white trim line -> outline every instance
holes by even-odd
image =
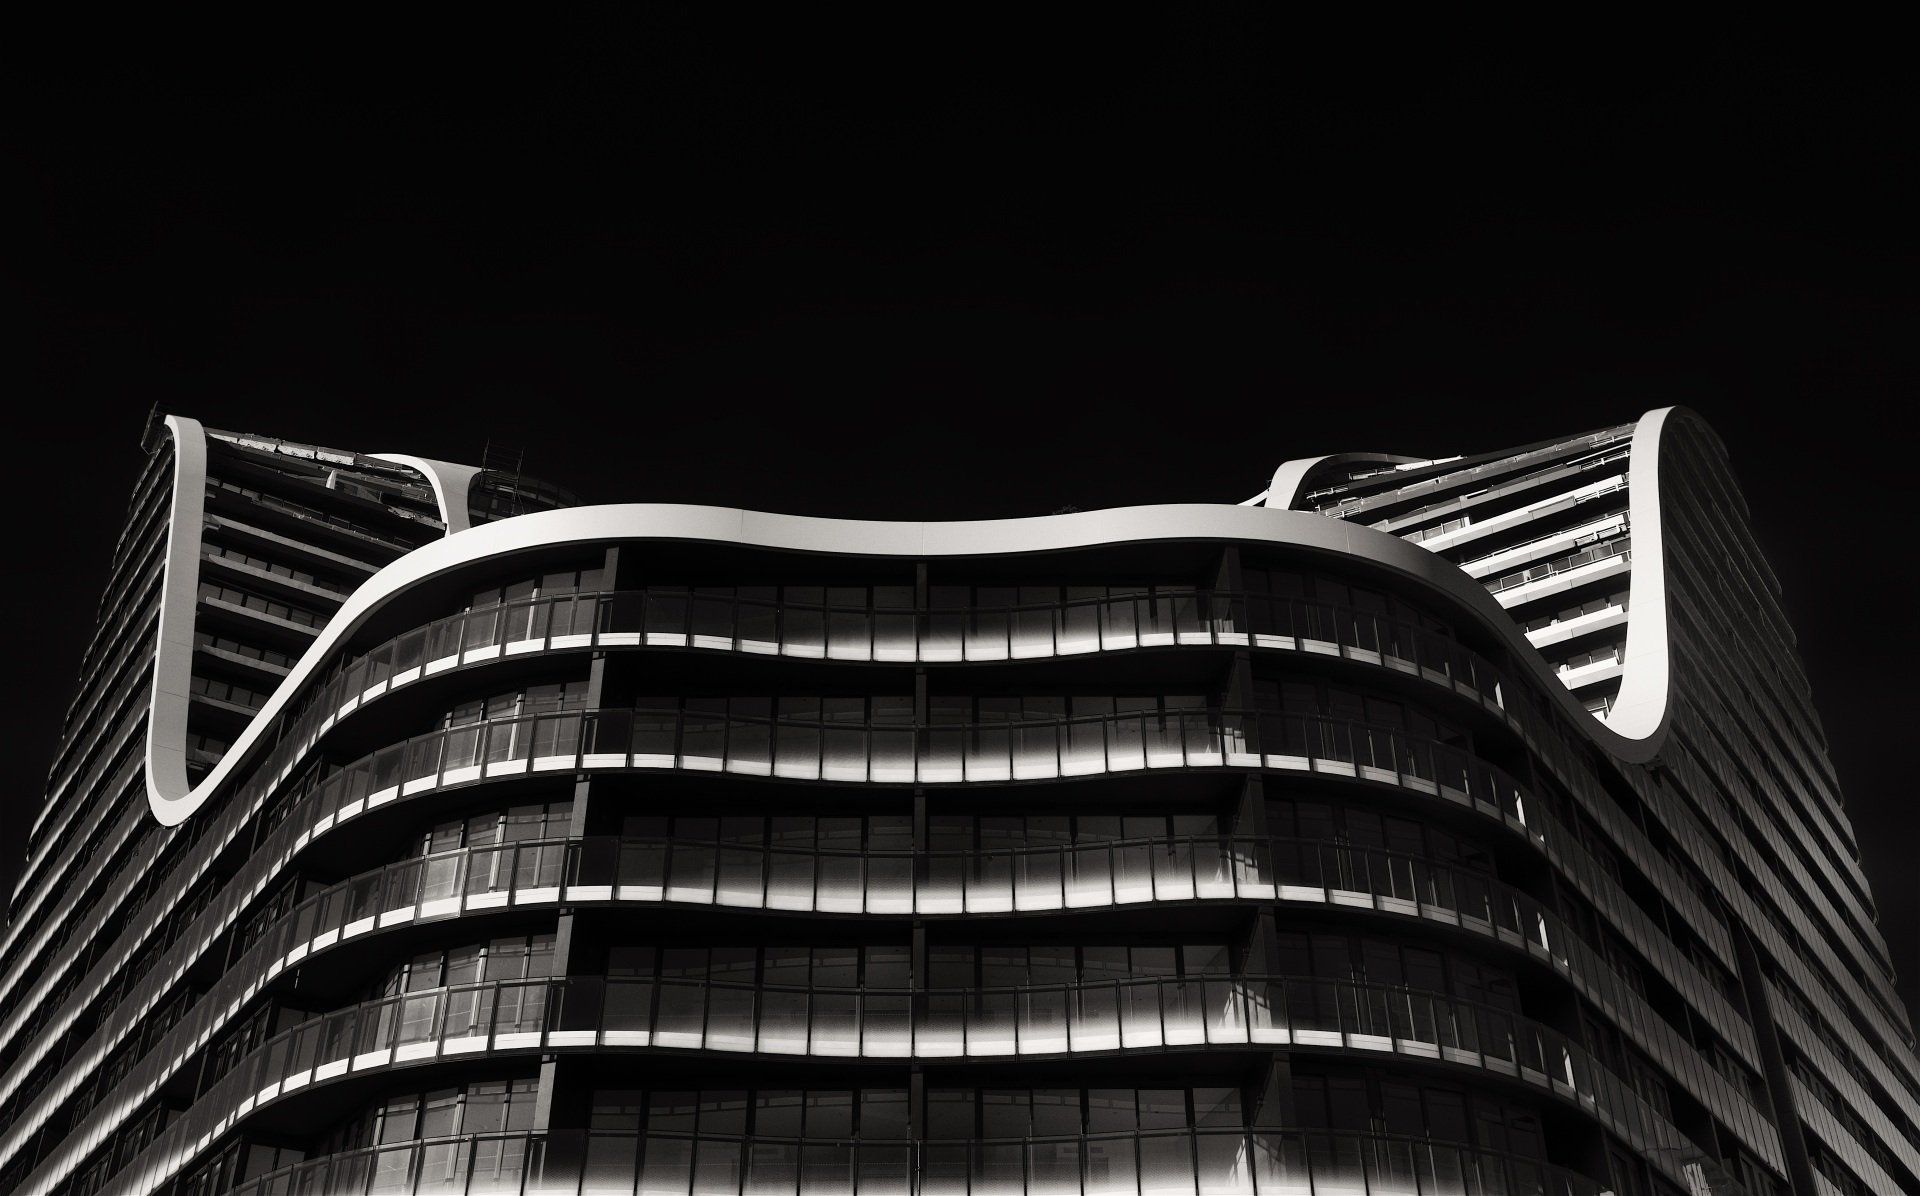
[[[432,489],[448,534],[465,530],[471,526],[469,500],[472,479],[484,470],[480,467],[451,463],[404,454],[374,453],[370,457],[410,467],[424,475]]]
[[[187,583],[184,645],[171,636],[162,640],[150,713],[147,780],[150,808],[162,824],[177,825],[196,810],[260,748],[263,732],[346,639],[391,598],[435,576],[464,566],[544,547],[642,539],[701,541],[850,556],[953,557],[1055,551],[1119,543],[1213,539],[1286,544],[1373,561],[1443,591],[1473,612],[1535,671],[1536,679],[1598,743],[1627,760],[1645,760],[1656,746],[1610,732],[1575,700],[1484,587],[1443,559],[1395,536],[1313,513],[1211,504],[1159,505],[1020,519],[931,523],[884,522],[804,517],[681,504],[621,504],[538,512],[469,529],[414,550],[380,570],[350,596],[218,764],[197,787],[184,783],[185,686],[161,684],[188,666],[167,656],[191,652],[191,582]],[[169,535],[167,603],[176,601],[174,580],[188,534]],[[181,625],[180,611],[163,609],[163,618]],[[200,493],[198,478],[187,490]]]
[[[167,416],[164,423],[174,442],[174,479],[161,590],[145,748],[145,772],[150,804],[156,792],[189,793],[185,749],[190,693],[199,566],[204,520],[207,452],[205,431],[198,421],[182,416]],[[258,718],[247,727],[247,736],[257,735]]]
[[[1670,718],[1671,669],[1660,485],[1661,438],[1668,416],[1678,409],[1669,406],[1648,413],[1637,422],[1631,442],[1628,482],[1630,527],[1633,540],[1627,631],[1620,658],[1623,672],[1620,688],[1604,721],[1609,730],[1627,740],[1657,744],[1663,740]]]

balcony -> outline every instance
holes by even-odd
[[[1501,1193],[1511,1196],[1602,1196],[1602,1185],[1574,1172],[1519,1157],[1444,1143],[1384,1135],[1222,1127],[964,1141],[819,1139],[660,1132],[570,1131],[499,1133],[398,1143],[326,1156],[266,1174],[236,1189],[234,1196],[290,1196],[294,1194],[432,1196],[749,1196],[1196,1196],[1458,1196]]]
[[[240,953],[229,970],[237,1001],[246,990],[344,941],[387,928],[512,908],[676,903],[724,908],[870,916],[969,916],[1082,910],[1167,902],[1284,901],[1333,905],[1436,921],[1492,937],[1580,975],[1588,985],[1605,966],[1536,900],[1483,874],[1446,867],[1408,854],[1300,839],[1208,836],[1130,840],[972,852],[845,851],[643,837],[544,840],[464,848],[397,862],[321,889],[278,917],[242,934]]]
[[[670,708],[563,711],[477,722],[419,735],[341,767],[298,804],[300,814],[314,819],[314,830],[415,793],[499,777],[599,770],[667,770],[834,783],[919,784],[1008,783],[1175,770],[1236,768],[1302,771],[1391,785],[1480,810],[1525,829],[1531,817],[1528,795],[1512,777],[1461,748],[1373,724],[1317,716],[1199,708],[1065,718],[943,725],[747,717]]]
[[[1035,660],[1147,648],[1226,646],[1304,652],[1356,660],[1427,680],[1502,714],[1506,706],[1503,677],[1491,663],[1447,637],[1345,607],[1241,592],[1189,590],[1012,607],[926,610],[815,606],[670,590],[561,595],[462,612],[403,633],[349,661],[305,700],[259,771],[276,772],[305,750],[326,727],[388,692],[462,665],[552,651],[644,647],[691,649],[814,660],[917,664]]]
[[[664,979],[543,979],[464,985],[385,998],[325,1015],[271,1038],[220,1079],[149,1147],[140,1160],[181,1159],[264,1106],[349,1075],[501,1052],[556,1052],[646,1048],[838,1058],[948,1060],[1171,1049],[1293,1047],[1397,1054],[1506,1076],[1583,1110],[1642,1150],[1694,1164],[1706,1157],[1637,1094],[1563,1034],[1508,1012],[1441,995],[1343,980],[1222,976],[1191,978],[1145,978],[1011,989],[929,990],[831,989]]]
[[[169,1032],[125,1079],[121,1089],[132,1105],[193,1058],[200,1045],[276,976],[346,941],[423,921],[564,904],[603,908],[658,902],[855,914],[967,914],[1091,908],[1128,902],[1266,900],[1314,902],[1432,920],[1496,939],[1551,964],[1607,1009],[1626,1008],[1623,1026],[1651,1023],[1651,1014],[1620,1005],[1631,996],[1598,955],[1534,900],[1481,874],[1448,868],[1400,853],[1293,839],[1207,836],[965,853],[847,852],[649,838],[532,841],[462,849],[397,862],[331,886],[242,937],[239,955],[193,1015]],[[87,1120],[111,1125],[119,1111],[106,1104]]]
[[[492,780],[599,771],[661,770],[799,781],[950,784],[1043,781],[1103,776],[1267,768],[1388,785],[1479,812],[1563,860],[1573,842],[1508,774],[1457,748],[1371,725],[1314,717],[1204,710],[943,727],[737,719],[667,710],[598,710],[497,720],[441,730],[397,744],[342,767],[313,789],[282,804],[245,865],[191,926],[160,920],[177,939],[153,965],[164,974],[200,949],[312,840],[389,803]],[[224,844],[247,829],[277,778],[270,777],[226,803],[185,863],[200,867]],[[139,1018],[158,995],[134,993],[116,1013],[117,1026]],[[130,953],[104,957],[87,979],[104,985]],[[17,1031],[25,1015],[17,1011],[6,1031]],[[75,996],[66,1008],[76,1010],[89,996]],[[76,1080],[60,1079],[60,1099]],[[49,1041],[27,1052],[36,1057],[51,1047]]]

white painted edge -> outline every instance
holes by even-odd
[[[424,475],[432,489],[449,535],[471,527],[469,498],[472,479],[484,470],[479,467],[446,462],[404,454],[388,453],[373,453],[369,457],[411,467]]]
[[[170,416],[167,425],[181,445],[161,619],[162,627],[149,720],[147,784],[150,809],[161,823],[175,826],[196,811],[261,749],[263,733],[343,642],[394,596],[450,570],[539,548],[612,541],[656,539],[729,543],[795,551],[858,556],[953,557],[1053,551],[1134,542],[1217,539],[1293,545],[1371,561],[1441,590],[1479,617],[1536,675],[1536,680],[1590,736],[1624,760],[1649,759],[1657,743],[1625,737],[1606,727],[1573,698],[1482,585],[1445,560],[1396,536],[1313,513],[1218,504],[1157,505],[1018,519],[924,523],[829,519],[680,504],[622,504],[547,510],[470,528],[423,546],[387,565],[353,592],[219,763],[196,787],[186,782],[184,740],[192,634],[194,571],[205,466],[201,428],[193,421]]]
[[[1661,440],[1668,417],[1681,408],[1667,407],[1647,413],[1635,425],[1629,460],[1630,593],[1626,637],[1621,655],[1622,681],[1603,725],[1624,739],[1659,744],[1670,721],[1671,664],[1660,483]]]
[[[196,419],[169,415],[164,423],[174,442],[175,466],[157,630],[145,750],[145,771],[150,807],[155,793],[189,793],[186,745],[200,554],[204,520],[207,448],[204,429]],[[247,729],[246,736],[257,736],[261,724],[257,718]]]
[[[1630,569],[1631,598],[1622,657],[1622,684],[1605,719],[1586,716],[1612,735],[1595,737],[1624,761],[1643,763],[1653,758],[1664,739],[1670,719],[1671,662],[1665,589],[1666,574],[1660,493],[1660,460],[1663,434],[1668,417],[1684,408],[1668,407],[1652,410],[1637,420],[1630,448],[1628,481],[1630,530],[1633,542]],[[1391,462],[1418,460],[1385,454],[1345,453],[1286,461],[1278,467],[1263,501],[1269,506],[1291,507],[1308,475],[1323,463],[1372,461]]]
[[[207,478],[207,438],[203,425],[189,417],[169,415],[163,422],[174,443],[175,461],[146,734],[145,768],[149,805],[163,824],[174,825],[204,801],[214,777],[226,775],[219,769],[197,788],[188,782],[186,747]],[[430,483],[450,532],[467,527],[470,479],[481,469],[403,455],[375,455],[422,472]],[[266,711],[283,708],[294,675],[307,676],[319,662],[315,644],[244,731],[240,741],[252,745],[266,725]],[[190,803],[174,818],[161,812],[176,808],[183,798]]]
[[[1268,489],[1258,500],[1268,507],[1290,510],[1299,497],[1299,491],[1309,475],[1321,465],[1331,463],[1368,463],[1394,465],[1415,463],[1424,459],[1393,454],[1364,452],[1346,452],[1285,461],[1276,469]]]

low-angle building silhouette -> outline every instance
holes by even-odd
[[[156,419],[0,948],[0,1193],[328,1196],[381,1193],[1142,1193],[1849,1196],[1920,1191],[1920,1066],[1794,639],[1718,438],[1696,414],[1670,407],[1623,426],[1441,461],[1363,451],[1280,463],[1266,491],[1239,505],[1177,503],[974,522],[872,522],[652,503],[589,506],[518,470],[331,449]]]

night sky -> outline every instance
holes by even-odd
[[[485,49],[426,41],[377,52],[261,51],[238,66],[141,59],[27,64],[8,73],[0,139],[12,496],[5,802],[31,820],[135,476],[147,410],[341,447],[477,461],[488,439],[525,449],[526,468],[598,500],[692,501],[810,514],[905,519],[1010,516],[1167,501],[1238,501],[1259,492],[1280,460],[1352,448],[1436,456],[1516,445],[1684,403],[1704,413],[1728,443],[1795,624],[1909,1003],[1920,997],[1920,828],[1905,754],[1914,736],[1911,403],[1919,380],[1913,72],[1887,37],[1827,48],[1805,37],[1581,38],[1581,58],[1468,31],[1394,48],[1221,14],[1202,22],[1127,29],[992,23],[692,30],[669,18],[552,43],[533,36]],[[0,853],[9,892],[20,841]]]

